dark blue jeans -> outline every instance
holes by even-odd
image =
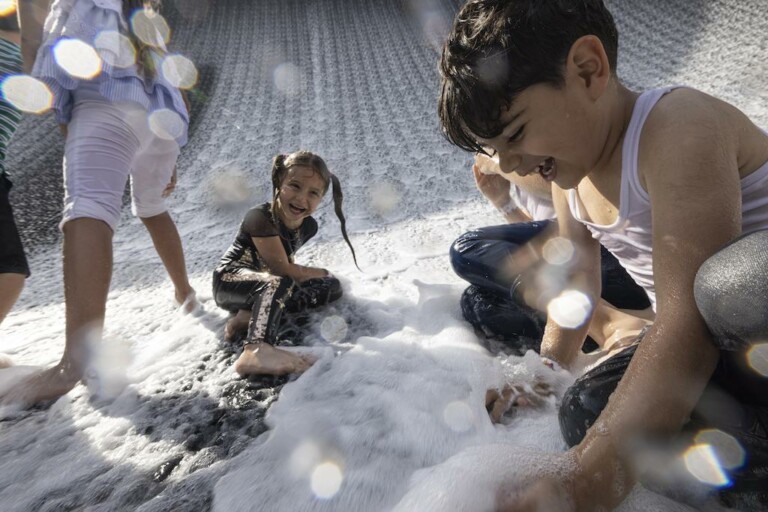
[[[521,275],[507,274],[501,271],[510,256],[553,224],[553,220],[530,222],[485,227],[462,234],[450,247],[450,261],[457,275],[472,284],[464,293],[461,300],[462,312],[468,321],[487,335],[518,346],[513,348],[521,350],[538,349],[546,320],[545,314],[529,307],[513,294]],[[638,286],[610,253],[601,246],[602,298],[618,308],[627,309],[646,309],[650,303],[643,289]]]
[[[694,293],[697,305],[720,351],[720,361],[706,389],[677,441],[685,446],[692,444],[696,434],[705,429],[718,429],[734,437],[747,454],[744,464],[728,471],[733,484],[719,491],[719,496],[726,506],[754,510],[768,510],[768,376],[749,366],[747,354],[756,344],[768,342],[768,231],[759,231],[735,240],[706,261],[698,271],[694,287]],[[629,348],[580,377],[564,396],[559,415],[561,431],[569,447],[579,443],[602,411],[628,367],[637,347]]]

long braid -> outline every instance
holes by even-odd
[[[342,209],[343,194],[341,188],[340,182],[335,174],[329,172],[332,185],[332,196],[334,204],[334,210],[340,222],[341,231],[344,239],[351,251],[355,265],[360,270],[361,270],[357,262],[355,251],[348,236],[346,228],[346,221]]]

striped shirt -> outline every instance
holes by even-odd
[[[21,112],[0,96],[0,174],[5,174],[5,167],[6,149],[21,119]],[[0,84],[8,76],[22,74],[22,60],[19,46],[0,37]]]

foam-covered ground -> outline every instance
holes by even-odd
[[[502,221],[477,195],[469,170],[470,157],[447,144],[439,133],[436,112],[438,43],[460,2],[444,0],[259,0],[191,0],[169,5],[168,16],[175,28],[172,47],[193,59],[201,72],[190,140],[179,161],[180,184],[169,204],[184,241],[190,274],[203,305],[197,316],[183,316],[173,306],[171,286],[140,223],[126,211],[115,237],[115,271],[108,305],[106,337],[90,390],[81,385],[47,409],[6,413],[0,424],[0,508],[11,511],[108,510],[489,510],[499,480],[523,479],[530,467],[549,463],[543,453],[563,451],[554,404],[506,418],[505,424],[492,426],[483,407],[484,388],[507,377],[529,383],[540,369],[535,358],[500,360],[489,356],[461,317],[457,302],[464,285],[451,273],[446,255],[450,241],[469,228]],[[321,154],[344,184],[346,216],[363,272],[355,270],[327,202],[319,213],[320,234],[299,256],[299,262],[323,266],[342,278],[347,295],[337,304],[313,316],[303,340],[321,359],[310,371],[292,382],[276,379],[239,380],[230,368],[235,352],[220,341],[226,316],[211,300],[210,272],[232,238],[247,206],[268,198],[269,161],[276,152],[307,148]],[[736,103],[761,125],[768,128],[768,95],[766,87],[766,4],[764,0],[650,0],[642,3],[610,1],[622,34],[619,75],[637,90],[669,83],[687,83]],[[56,363],[63,347],[63,291],[56,225],[60,191],[60,139],[50,119],[26,119],[10,149],[10,169],[17,184],[13,196],[30,251],[33,273],[16,308],[0,327],[0,349],[19,365],[0,373],[0,388],[32,367]],[[687,510],[639,486],[621,510]],[[549,376],[557,390],[567,385],[567,375]]]

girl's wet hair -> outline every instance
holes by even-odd
[[[618,33],[613,18],[601,0],[470,0],[457,15],[450,34],[443,47],[440,64],[441,88],[438,110],[443,133],[450,142],[468,151],[486,153],[477,138],[491,139],[497,137],[504,128],[500,120],[503,111],[511,107],[518,94],[532,85],[543,83],[560,88],[564,83],[564,65],[571,47],[576,40],[585,35],[595,35],[600,39],[605,49],[612,72],[617,68]]]
[[[343,195],[340,183],[336,175],[330,172],[325,162],[320,156],[308,151],[297,151],[289,154],[279,154],[274,157],[272,167],[272,186],[273,190],[272,211],[274,216],[276,212],[276,206],[279,190],[288,172],[292,167],[303,166],[311,168],[320,176],[324,183],[323,195],[328,191],[329,186],[332,186],[332,195],[335,213],[339,220],[342,234],[344,239],[351,251],[355,265],[359,269],[356,259],[356,254],[347,234],[345,217],[342,210]]]

